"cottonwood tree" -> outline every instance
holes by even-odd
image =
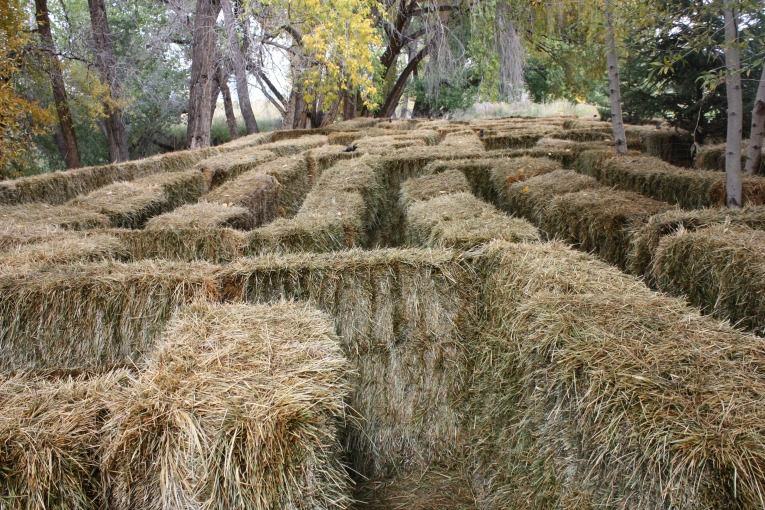
[[[618,54],[614,23],[612,2],[609,0],[604,0],[604,19],[609,86],[609,94],[611,114],[611,120],[615,150],[617,155],[621,155],[626,154],[628,150],[622,111],[619,73],[618,66]]]
[[[763,68],[753,109],[749,146],[747,156],[745,171],[746,175],[753,175],[758,172],[761,164],[763,141],[765,134],[765,61],[763,61]]]
[[[741,147],[743,124],[743,103],[741,90],[740,59],[737,16],[740,12],[732,2],[728,2],[723,9],[725,24],[725,52],[726,74],[725,80],[728,105],[728,117],[725,159],[726,183],[726,203],[729,208],[740,208],[742,203]]]
[[[76,168],[81,167],[79,151],[67,94],[60,63],[57,56],[51,28],[50,16],[48,11],[47,0],[35,0],[35,14],[37,29],[40,39],[43,60],[50,77],[55,106],[58,117],[64,144],[64,151],[62,155],[68,168]]]
[[[209,147],[211,142],[212,102],[212,91],[215,71],[214,60],[216,36],[215,30],[217,17],[221,8],[219,0],[197,0],[195,13],[192,48],[192,61],[189,94],[189,100],[187,134],[187,148],[200,148]]]

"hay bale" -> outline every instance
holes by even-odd
[[[458,131],[446,134],[441,144],[445,146],[453,147],[457,150],[474,152],[475,151],[483,151],[484,147],[483,142],[475,132],[471,130],[467,130],[463,131]]]
[[[239,150],[226,153],[210,158],[204,160],[196,164],[194,168],[201,172],[204,176],[205,190],[209,191],[219,186],[229,180],[234,179],[243,173],[251,171],[258,168],[262,164],[275,159],[274,154],[257,147]]]
[[[694,161],[694,167],[703,170],[718,171],[725,172],[725,144],[716,144],[714,145],[704,145],[698,146],[698,152]],[[742,170],[747,160],[748,140],[743,140],[741,147],[742,151],[741,156]],[[763,157],[761,160],[759,169],[756,172],[757,175],[765,174],[765,150],[763,150]]]
[[[744,177],[742,184],[742,193],[743,205],[755,206],[765,204],[765,177],[757,176],[752,177]],[[709,190],[707,197],[710,204],[714,205],[721,206],[726,204],[726,189],[724,176],[721,176]],[[703,173],[699,171],[695,173]]]
[[[106,226],[109,224],[109,218],[105,215],[95,211],[87,210],[71,205],[51,205],[39,203],[40,204],[27,204],[8,206],[0,206],[0,224],[7,228],[11,226],[22,227],[36,227],[54,228],[59,227],[67,229],[80,230]]]
[[[569,140],[577,142],[605,142],[611,140],[611,136],[610,133],[600,128],[583,128],[579,129],[569,129],[558,132],[552,133],[550,137],[563,140]]]
[[[129,182],[113,184],[71,201],[68,205],[109,216],[111,227],[124,228],[141,228],[150,218],[189,202],[194,202],[200,198],[204,190],[204,182],[202,174],[195,170],[155,175]]]
[[[710,226],[693,231],[680,230],[677,234],[661,238],[654,261],[652,275],[659,289],[670,294],[685,296],[690,302],[704,311],[760,334],[765,333],[765,289],[763,285],[765,270],[761,256],[765,254],[765,232],[741,225],[733,226],[724,224]]]
[[[54,239],[68,235],[68,231],[54,226],[42,224],[20,224],[13,222],[8,222],[0,221],[0,253],[7,250],[15,249],[26,244],[48,241]]]
[[[318,128],[308,128],[304,129],[291,129],[275,130],[273,133],[273,142],[279,142],[285,140],[293,140],[303,138],[308,136],[327,135],[328,133],[326,129]]]
[[[491,174],[494,168],[500,164],[498,158],[480,157],[472,159],[461,159],[437,160],[427,164],[424,169],[425,175],[457,170],[463,173],[469,184],[471,192],[483,200],[492,203],[496,203],[496,192],[491,182]]]
[[[262,150],[267,150],[279,157],[291,156],[300,154],[308,150],[317,148],[327,144],[328,140],[327,136],[323,135],[308,135],[300,138],[277,141],[259,146]]]
[[[34,269],[39,270],[49,266],[63,265],[78,262],[90,262],[110,260],[124,260],[128,256],[125,248],[118,238],[103,233],[91,235],[75,233],[68,233],[45,241],[25,244],[11,250],[0,252],[0,273],[26,272]]]
[[[369,117],[358,117],[356,118],[333,123],[326,127],[328,132],[350,131],[367,130],[377,125],[380,121],[380,119]]]
[[[533,177],[563,169],[559,161],[548,158],[536,158],[525,156],[517,158],[498,160],[496,164],[494,165],[490,174],[491,186],[494,189],[499,200],[506,200],[507,191],[509,187],[518,182],[525,181]]]
[[[458,168],[450,168],[438,173],[411,178],[403,182],[400,189],[399,207],[405,210],[412,205],[417,202],[425,201],[448,194],[459,193],[470,193],[471,189],[470,184],[463,173]],[[426,167],[432,171],[441,166],[438,164],[431,164]]]
[[[513,131],[502,132],[495,134],[486,134],[482,139],[484,144],[485,150],[490,151],[494,150],[528,148],[533,147],[546,133],[542,130],[522,129],[518,129]]]
[[[98,475],[100,460],[99,456],[100,430],[103,423],[106,406],[104,397],[126,383],[129,375],[124,371],[116,371],[100,376],[80,376],[76,378],[50,379],[40,375],[24,374],[4,378],[0,383],[0,466],[4,475],[0,477],[0,507],[9,510],[28,510],[38,508],[57,510],[71,509],[82,510],[101,508],[103,489]]]
[[[277,220],[262,228],[254,230],[250,237],[250,249],[255,253],[310,251],[334,251],[360,246],[370,247],[378,224],[377,217],[383,203],[384,196],[378,176],[369,164],[369,160],[363,158],[341,162],[323,172],[316,185],[306,197],[301,208],[293,218]]]
[[[364,133],[359,131],[340,131],[336,132],[332,132],[328,134],[328,145],[336,145],[344,147],[351,145],[354,141],[363,136],[364,136]]]
[[[161,259],[188,262],[205,261],[217,264],[227,263],[246,254],[248,241],[247,235],[241,231],[223,227],[203,226],[185,227],[175,226],[171,228],[148,228],[144,230],[134,230],[112,229],[105,231],[110,235],[119,239],[130,260],[135,261],[146,259]]]
[[[225,204],[204,202],[182,206],[170,212],[151,218],[145,225],[146,230],[192,229],[196,228],[207,229],[230,228],[245,230],[250,230],[259,226],[251,211],[243,207]],[[269,176],[264,176],[272,180]]]
[[[115,263],[100,263],[56,266],[43,270],[0,276],[0,369],[97,368],[137,360],[154,346],[155,338],[173,311],[196,299],[217,299],[217,287],[212,277],[214,266],[198,263],[193,265],[160,261],[145,261],[131,264]]]
[[[341,448],[338,437],[346,415],[349,368],[329,320],[321,313],[303,305],[287,304],[268,306],[198,304],[178,313],[171,321],[159,347],[133,386],[118,394],[110,407],[111,415],[104,427],[104,470],[109,479],[108,507],[117,509],[150,508],[240,508],[343,509],[349,507],[348,476],[341,462]]]
[[[672,209],[670,205],[634,193],[604,188],[595,191],[582,191],[555,196],[544,210],[541,227],[552,237],[562,239],[585,251],[594,253],[622,269],[626,269],[631,240],[631,232],[643,225],[651,216]]]
[[[489,255],[484,298],[488,320],[482,337],[484,348],[476,360],[474,448],[480,507],[485,508],[553,507],[558,508],[693,508],[758,507],[765,480],[760,469],[765,447],[755,424],[762,420],[760,403],[765,386],[760,366],[764,340],[740,333],[694,312],[675,299],[665,298],[638,287],[639,283],[602,263],[599,269],[582,265],[583,271],[575,271],[578,262],[559,255],[551,258],[548,246],[496,244]]]
[[[651,155],[658,157],[671,164],[685,167],[689,167],[693,164],[692,150],[694,146],[693,136],[689,133],[685,131],[675,130],[671,131],[653,128],[641,130],[640,139],[643,151]]]
[[[559,170],[537,176],[511,185],[505,190],[504,199],[499,201],[500,206],[505,210],[529,220],[535,225],[540,226],[547,215],[546,209],[554,197],[558,195],[590,189],[594,189],[598,187],[597,181],[591,177],[581,175],[569,170]]]
[[[0,182],[0,204],[10,205],[37,202],[56,204],[62,204],[82,194],[86,194],[115,182],[132,180],[154,174],[189,170],[197,161],[218,153],[218,148],[208,148],[199,150],[181,151],[163,154],[140,160],[116,164],[81,168],[38,175]]]
[[[653,216],[647,222],[632,233],[632,245],[628,259],[628,269],[630,273],[643,277],[649,283],[653,283],[652,274],[652,264],[661,239],[666,236],[673,235],[679,231],[692,231],[714,225],[742,225],[761,230],[765,230],[765,207],[759,206],[740,209],[721,208],[717,209],[704,209],[687,211],[683,210],[673,210]]]
[[[223,268],[220,276],[225,298],[232,300],[243,299],[253,302],[269,302],[287,299],[307,300],[332,316],[345,353],[355,368],[349,405],[362,417],[348,430],[348,444],[353,470],[365,476],[381,476],[427,465],[440,458],[451,458],[461,449],[457,442],[462,416],[459,407],[469,379],[471,359],[468,341],[475,337],[472,332],[477,286],[470,264],[460,254],[443,250],[376,250],[339,252],[332,254],[299,254],[243,259]]]
[[[358,150],[351,152],[346,152],[345,149],[349,146],[351,142],[344,144],[333,144],[330,140],[330,145],[311,150],[305,153],[305,158],[309,174],[311,177],[311,182],[315,183],[323,171],[332,166],[336,163],[341,160],[353,159],[362,155],[363,151]]]
[[[406,237],[410,245],[437,248],[452,248],[462,250],[469,250],[495,239],[500,239],[513,242],[535,242],[539,240],[538,234],[535,228],[525,220],[510,217],[500,212],[494,207],[471,194],[463,193],[449,194],[412,204],[406,211]]]

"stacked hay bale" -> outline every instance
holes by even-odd
[[[108,262],[104,263],[76,264],[10,272],[0,276],[0,369],[9,370],[81,367],[94,368],[129,362],[137,359],[153,348],[158,334],[173,311],[197,299],[217,299],[218,291],[213,275],[215,267],[207,264],[185,264],[162,261],[145,261],[132,264]]]
[[[380,476],[422,468],[439,459],[453,459],[460,451],[459,438],[462,398],[467,388],[472,361],[469,344],[473,339],[477,284],[469,262],[460,255],[449,251],[405,250],[343,251],[335,254],[299,254],[243,259],[223,269],[220,276],[226,299],[264,302],[292,299],[306,300],[333,316],[345,353],[355,368],[349,405],[364,419],[351,425],[348,442],[353,469],[367,477]]]
[[[9,510],[28,510],[33,508],[90,510],[103,507],[101,499],[104,489],[99,474],[101,466],[100,450],[101,434],[109,397],[120,392],[122,387],[130,383],[130,374],[123,370],[116,370],[102,375],[87,375],[55,377],[44,374],[22,374],[14,376],[3,375],[0,384],[0,467],[4,475],[0,477],[0,507]]]
[[[291,156],[300,154],[306,151],[320,147],[327,144],[328,140],[327,136],[323,135],[316,135],[312,134],[294,139],[286,139],[281,141],[277,141],[260,146],[260,149],[269,151],[279,157]]]
[[[487,321],[481,344],[484,350],[477,356],[471,428],[474,434],[475,475],[481,508],[555,507],[560,508],[618,507],[643,509],[668,508],[754,508],[760,506],[765,480],[760,467],[765,460],[765,442],[756,425],[762,422],[765,387],[762,365],[765,340],[739,332],[694,312],[678,300],[655,295],[616,269],[558,246],[495,244],[486,253],[483,270]]]
[[[628,147],[631,147],[631,141],[635,147],[650,155],[657,157],[671,164],[686,167],[692,166],[692,151],[694,144],[693,136],[688,131],[659,129],[653,126],[627,126],[626,132]]]
[[[81,233],[66,232],[52,238],[33,243],[27,243],[5,251],[0,251],[0,273],[17,273],[35,269],[39,270],[49,266],[63,265],[80,262],[90,262],[110,260],[124,260],[128,258],[128,252],[122,242],[116,237],[105,233],[101,233],[89,235]]]
[[[275,158],[274,154],[269,151],[263,149],[259,146],[243,149],[222,154],[218,156],[205,159],[193,167],[204,175],[205,190],[209,191],[219,186],[225,182],[234,179],[243,173],[251,171],[257,168],[261,165]]]
[[[587,190],[563,194],[553,197],[541,215],[541,226],[550,236],[564,240],[585,251],[595,253],[611,263],[626,269],[631,240],[631,233],[648,220],[651,216],[672,209],[669,204],[656,201],[638,194],[605,188],[594,191]]]
[[[576,168],[583,173],[596,176],[603,184],[630,191],[641,193],[653,198],[675,204],[687,209],[725,205],[725,177],[717,172],[688,170],[668,164],[658,158],[647,156],[620,158],[610,156],[607,152],[598,153],[586,151],[582,154]],[[765,203],[765,179],[758,177],[744,178],[743,187],[743,199],[745,204],[756,205]]]
[[[104,427],[102,468],[107,477],[107,507],[116,509],[149,508],[242,508],[343,509],[349,507],[348,476],[343,466],[339,434],[346,418],[349,366],[340,349],[331,324],[324,315],[303,305],[283,304],[272,306],[228,305],[220,306],[204,304],[190,307],[173,318],[158,349],[132,386],[115,395],[109,406],[109,418]]]
[[[479,152],[484,150],[484,145],[478,134],[471,130],[466,130],[462,131],[457,131],[445,134],[442,145],[450,147],[454,147],[457,151]]]
[[[492,169],[490,176],[490,184],[495,193],[499,203],[507,201],[507,191],[514,183],[525,181],[536,176],[553,172],[562,169],[562,165],[557,161],[546,157],[540,158],[522,156],[517,158],[511,158],[500,160]]]
[[[0,227],[5,231],[14,230],[18,232],[26,228],[39,231],[42,227],[52,230],[68,229],[75,230],[84,230],[97,227],[104,227],[109,225],[110,221],[108,217],[100,212],[84,209],[71,205],[25,204],[12,206],[0,206]]]
[[[471,159],[438,160],[428,164],[423,171],[425,175],[454,170],[457,170],[464,174],[470,185],[470,191],[478,197],[488,202],[492,203],[496,203],[496,193],[491,182],[491,175],[494,168],[500,165],[502,160],[493,158],[482,157]]]
[[[541,138],[550,133],[546,130],[536,129],[515,129],[510,131],[502,131],[494,133],[485,134],[482,139],[485,149],[489,151],[504,149],[509,149],[532,148]]]
[[[250,246],[254,253],[307,251],[321,252],[346,249],[357,246],[370,246],[376,226],[376,218],[384,199],[384,193],[368,157],[340,162],[323,172],[316,185],[307,196],[301,208],[293,218],[281,218],[251,233]]]
[[[763,285],[765,270],[762,257],[765,253],[765,232],[741,225],[733,226],[723,224],[710,226],[692,231],[681,230],[675,235],[662,237],[657,248],[652,270],[652,276],[658,289],[671,294],[685,296],[691,303],[708,313],[760,334],[765,333],[765,289]]]
[[[597,181],[591,177],[581,175],[569,170],[558,170],[534,177],[524,181],[513,183],[508,187],[500,190],[500,207],[516,215],[524,217],[539,227],[547,216],[546,209],[553,198],[558,195],[590,189],[594,189],[598,187]]]
[[[246,254],[248,249],[248,237],[246,233],[232,228],[216,226],[222,222],[221,216],[214,216],[222,209],[215,207],[210,212],[211,216],[209,224],[201,221],[194,226],[166,228],[149,228],[142,230],[112,229],[104,230],[105,234],[119,239],[127,255],[127,260],[138,261],[145,259],[161,259],[186,262],[206,261],[216,264],[226,263]],[[204,208],[193,208],[194,214],[201,214],[205,212]]]
[[[442,173],[411,179],[405,182],[401,189],[400,207],[406,212],[405,222],[407,243],[412,246],[422,246],[468,250],[494,239],[502,239],[515,242],[530,241],[538,241],[538,236],[535,228],[525,221],[505,215],[489,204],[477,198],[464,188],[469,185],[464,176],[455,169]]]
[[[194,169],[188,171],[154,175],[133,181],[113,184],[99,189],[85,196],[73,200],[67,204],[81,209],[98,213],[108,216],[112,227],[123,228],[141,228],[149,218],[171,210],[186,203],[198,201],[204,191],[204,180],[202,174]]]
[[[653,263],[660,241],[663,237],[673,235],[680,231],[692,231],[715,225],[741,225],[760,230],[765,230],[765,207],[758,206],[736,209],[720,208],[716,209],[682,210],[673,210],[652,216],[647,222],[632,233],[632,244],[628,260],[628,269],[630,273],[642,277],[649,283],[654,283],[651,275]]]
[[[352,140],[346,143],[338,142],[332,142],[332,137],[330,134],[330,145],[317,148],[306,152],[305,157],[308,172],[311,179],[311,183],[315,183],[324,170],[334,165],[337,161],[351,159],[362,156],[363,152],[358,150],[351,151],[347,151],[348,147]]]

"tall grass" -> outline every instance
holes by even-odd
[[[556,100],[551,102],[537,103],[526,101],[511,103],[477,103],[468,109],[456,115],[455,118],[459,120],[469,120],[481,118],[491,118],[512,116],[517,117],[538,117],[561,116],[561,115],[594,118],[599,116],[597,106],[586,104],[579,104],[564,100]]]

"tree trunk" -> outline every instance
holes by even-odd
[[[228,46],[235,76],[240,108],[248,134],[256,133],[259,131],[255,116],[251,104],[249,94],[249,88],[245,61],[239,41],[237,33],[236,21],[232,5],[230,0],[220,0],[224,18],[224,22],[227,34]]]
[[[81,167],[80,158],[66,91],[60,64],[55,54],[55,49],[47,6],[47,0],[35,0],[36,20],[38,30],[45,55],[46,65],[50,76],[55,106],[59,120],[64,144],[66,148],[63,157],[68,169]]]
[[[427,54],[429,50],[429,44],[426,44],[408,64],[399,77],[377,116],[380,117],[390,117],[392,116],[404,90],[407,80],[414,70],[424,58]]]
[[[357,111],[357,95],[353,92],[346,90],[343,95],[343,120],[350,120],[356,117]]]
[[[746,174],[751,175],[758,173],[761,162],[763,138],[765,134],[765,64],[764,62],[763,69],[753,110],[748,153],[745,171]]]
[[[627,145],[621,105],[621,98],[618,65],[618,58],[613,18],[613,13],[611,0],[604,0],[604,13],[605,19],[606,41],[607,60],[609,81],[609,89],[612,127],[616,154],[621,155],[626,154],[628,150]]]
[[[743,107],[740,72],[740,56],[738,46],[738,35],[735,8],[724,8],[725,28],[725,48],[727,108],[728,115],[725,158],[726,178],[726,203],[729,208],[740,208],[742,204],[741,146],[743,123],[742,117]]]
[[[116,61],[110,33],[104,0],[88,0],[93,36],[94,50],[96,54],[96,61],[102,81],[109,86],[109,97],[105,102],[106,123],[109,143],[110,158],[112,162],[121,162],[129,160],[128,145],[120,104],[121,88],[116,75]]]
[[[228,85],[228,76],[223,76],[220,82],[220,87],[223,98],[226,120],[231,138],[233,140],[239,138],[238,129],[236,121],[230,89]]]
[[[210,131],[211,123],[211,98],[214,69],[213,61],[215,45],[215,22],[220,9],[219,0],[197,0],[192,49],[192,62],[189,99],[187,135],[187,148],[209,147],[211,142],[211,135]]]

